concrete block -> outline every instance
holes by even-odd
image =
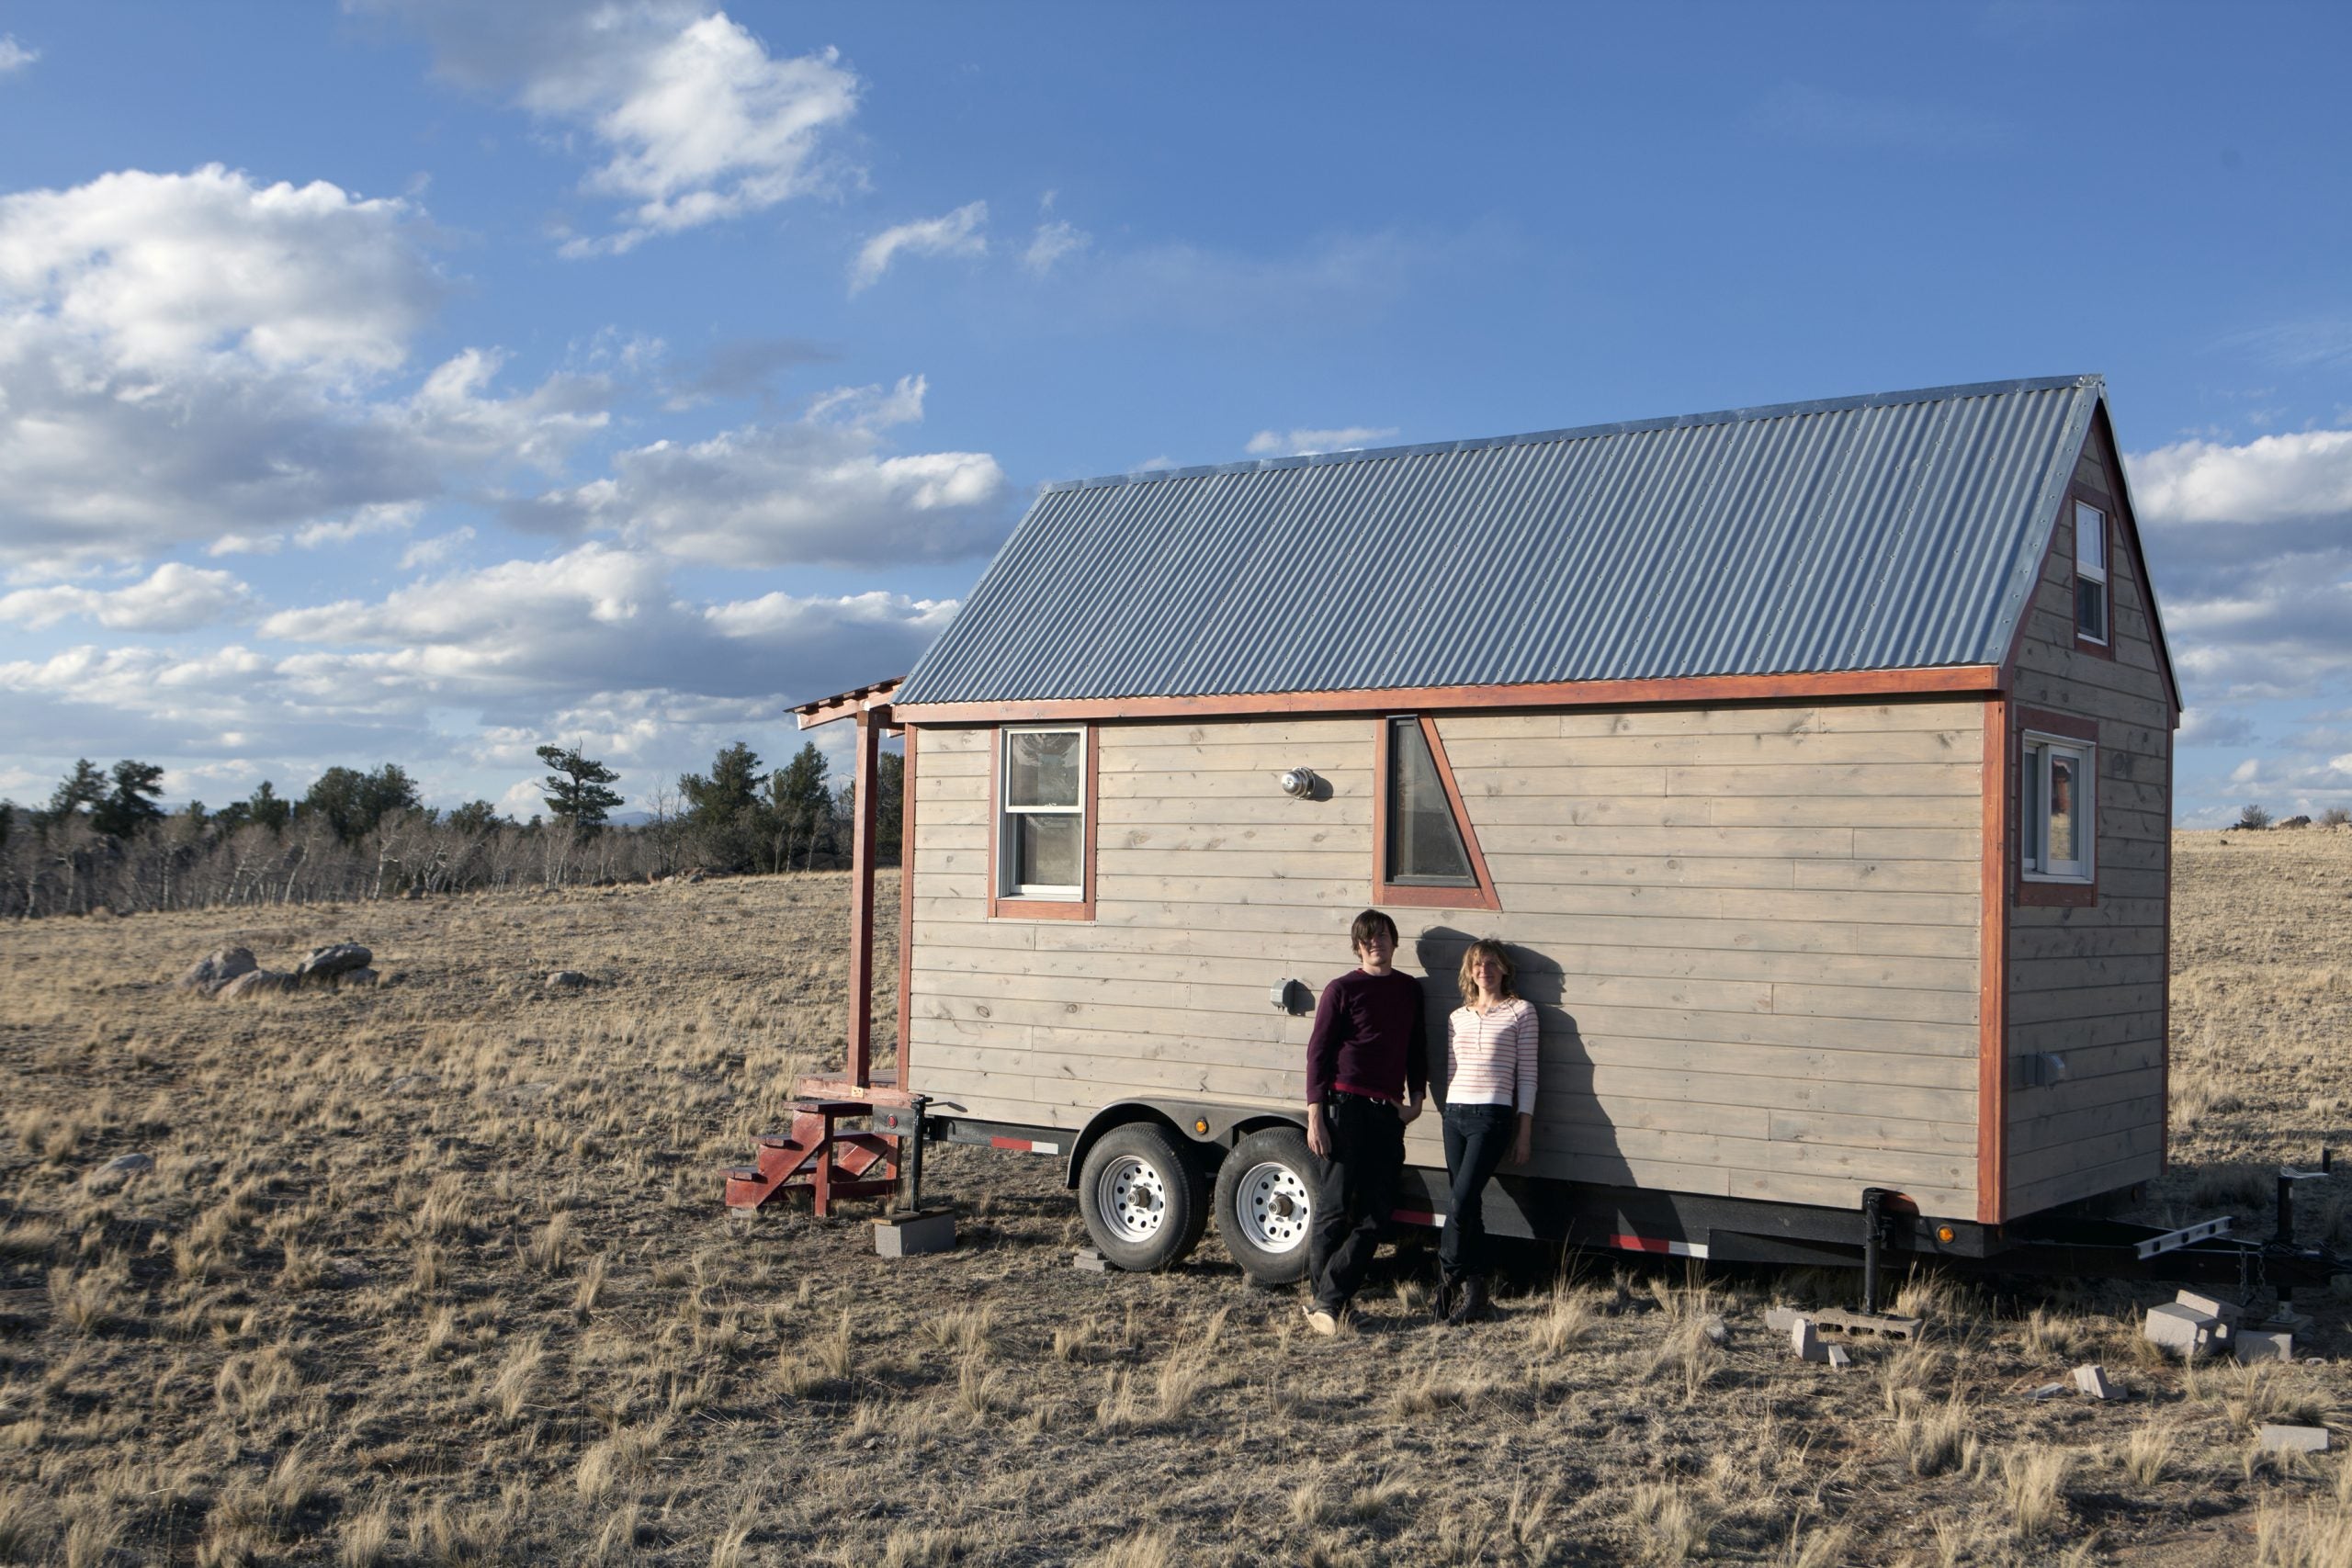
[[[2232,1348],[2236,1359],[2243,1364],[2264,1359],[2293,1361],[2293,1337],[2289,1333],[2241,1328],[2232,1337]]]
[[[2274,1332],[2299,1332],[2311,1326],[2314,1321],[2311,1316],[2296,1312],[2290,1307],[2283,1306],[2258,1325],[2263,1330]]]
[[[1849,1369],[1853,1363],[1850,1352],[1844,1345],[1830,1344],[1826,1347],[1826,1360],[1833,1370],[1843,1371]]]
[[[1792,1348],[1801,1359],[1808,1362],[1826,1363],[1828,1359],[1828,1349],[1821,1341],[1811,1319],[1800,1315],[1795,1321],[1790,1332]]]
[[[2214,1347],[2221,1324],[2219,1319],[2177,1303],[2161,1304],[2149,1309],[2143,1326],[2143,1338],[2188,1359],[2210,1352]]]
[[[875,1220],[875,1248],[877,1255],[886,1258],[904,1258],[952,1250],[956,1241],[956,1221],[953,1210],[940,1209],[908,1214],[888,1214]]]
[[[1088,1247],[1076,1249],[1073,1258],[1074,1267],[1080,1270],[1097,1273],[1107,1273],[1110,1269],[1109,1261],[1095,1249]]]
[[[1925,1320],[1887,1314],[1865,1313],[1832,1308],[1815,1314],[1817,1327],[1824,1331],[1834,1331],[1855,1335],[1870,1335],[1902,1340],[1914,1340],[1919,1337]]]
[[[1775,1306],[1767,1309],[1764,1321],[1769,1331],[1784,1335],[1790,1333],[1797,1323],[1804,1319],[1805,1315],[1796,1308]]]
[[[2326,1427],[2264,1424],[2259,1429],[2259,1441],[2263,1450],[2277,1452],[2324,1452],[2330,1449],[2330,1433]]]
[[[2068,1391],[2068,1384],[2063,1382],[2058,1382],[2041,1385],[2030,1391],[2028,1396],[2036,1401],[2044,1401],[2061,1396]]]
[[[2226,1324],[2235,1325],[2244,1320],[2244,1310],[2241,1305],[2228,1299],[2183,1288],[2177,1294],[2176,1303],[2205,1315],[2216,1318]]]
[[[2108,1378],[2100,1365],[2087,1364],[2075,1369],[2073,1375],[2075,1387],[2081,1393],[2098,1400],[2119,1400],[2126,1397],[2124,1392]]]

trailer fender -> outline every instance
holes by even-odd
[[[1304,1116],[1256,1108],[1203,1104],[1182,1100],[1131,1100],[1111,1103],[1095,1112],[1069,1147],[1065,1170],[1065,1188],[1075,1189],[1089,1149],[1108,1131],[1136,1121],[1157,1122],[1195,1146],[1204,1168],[1213,1171],[1224,1154],[1244,1135],[1268,1126],[1288,1124],[1304,1128]]]

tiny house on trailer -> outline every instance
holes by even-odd
[[[2165,1165],[2170,780],[2178,694],[2098,377],[1935,389],[1463,442],[1047,485],[938,642],[906,678],[803,705],[801,725],[855,719],[861,804],[885,730],[906,736],[900,999],[895,1075],[872,1073],[864,983],[855,987],[847,1077],[805,1089],[888,1125],[1061,1156],[1099,1248],[1129,1269],[1181,1258],[1212,1218],[1241,1266],[1268,1281],[1303,1273],[1312,1181],[1303,1138],[1304,1051],[1319,987],[1351,965],[1350,918],[1374,905],[1400,925],[1399,967],[1424,977],[1437,1077],[1459,955],[1474,936],[1503,940],[1543,1027],[1534,1157],[1489,1188],[1489,1228],[1603,1247],[1757,1261],[1853,1259],[1867,1243],[1966,1258],[1998,1253],[2044,1216],[2152,1178]],[[1435,1115],[1410,1127],[1401,1220],[1442,1223],[1446,1190]],[[853,939],[857,980],[871,975],[871,818],[861,820]],[[729,1183],[729,1202],[754,1207],[776,1189],[765,1178]]]

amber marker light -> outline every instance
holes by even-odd
[[[1939,1242],[1944,1243],[1951,1243],[1955,1238],[1956,1233],[1953,1227],[1947,1225],[1938,1227],[1937,1235]]]
[[[1196,1118],[1193,1127],[1196,1134],[1205,1135],[1209,1130],[1209,1122],[1204,1118]]]

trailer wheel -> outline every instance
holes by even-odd
[[[1287,1284],[1306,1277],[1317,1165],[1298,1128],[1285,1126],[1263,1129],[1245,1136],[1221,1164],[1216,1191],[1216,1214],[1219,1232],[1236,1263],[1253,1280],[1263,1284]]]
[[[1104,1134],[1088,1152],[1078,1186],[1082,1219],[1097,1248],[1112,1262],[1129,1271],[1153,1271],[1174,1265],[1190,1253],[1204,1233],[1207,1219],[1206,1182],[1200,1168],[1161,1127],[1148,1122],[1124,1124]]]

